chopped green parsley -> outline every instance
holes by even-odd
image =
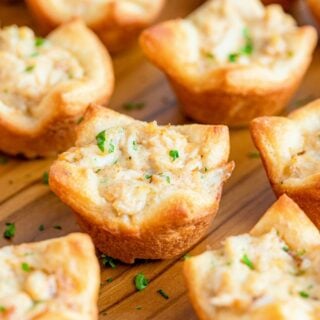
[[[42,176],[42,183],[46,185],[48,185],[49,181],[49,176],[48,172],[44,172]]]
[[[44,231],[45,228],[43,224],[41,224],[40,226],[39,224],[38,230],[40,231]]]
[[[140,110],[144,108],[145,106],[146,105],[142,102],[128,102],[124,103],[122,107],[124,108],[122,109],[129,111],[136,110]]]
[[[38,47],[42,46],[46,41],[47,40],[41,37],[36,37],[35,40],[35,46]]]
[[[178,150],[173,150],[175,149],[169,151],[169,155],[172,159],[172,161],[175,161],[178,157],[179,159],[179,154]]]
[[[3,238],[9,239],[13,238],[15,235],[16,230],[15,223],[6,223],[6,228],[3,235],[5,237]]]
[[[300,291],[299,294],[302,298],[309,298],[309,294],[308,293],[304,291]]]
[[[33,71],[35,67],[34,65],[29,65],[31,66],[28,66],[25,68],[25,72],[29,73]]]
[[[25,262],[24,261],[21,265],[22,270],[26,272],[30,272],[31,270],[31,268],[29,264]]]
[[[136,289],[139,291],[141,291],[145,289],[148,285],[149,281],[145,276],[143,273],[138,273],[135,277],[134,281]]]
[[[98,148],[103,152],[105,151],[105,145],[106,135],[106,131],[104,130],[102,131],[96,135],[96,140]]]
[[[256,269],[255,268],[253,263],[249,258],[247,255],[248,254],[244,254],[241,260],[240,261],[247,266],[252,270]]]
[[[169,299],[169,295],[161,289],[157,290],[157,291],[164,299],[168,300]]]
[[[101,263],[102,261],[103,266],[108,267],[112,267],[110,268],[114,269],[116,268],[116,264],[113,258],[110,257],[104,254],[103,253],[100,257],[101,259]]]

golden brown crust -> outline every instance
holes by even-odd
[[[320,2],[317,0],[308,0],[307,2],[314,16],[320,24]]]
[[[85,76],[85,80],[73,80],[65,81],[57,85],[47,93],[36,107],[40,110],[39,117],[30,121],[27,116],[14,114],[9,117],[6,112],[0,110],[0,127],[2,133],[0,139],[0,148],[2,151],[12,155],[21,154],[29,158],[40,156],[51,156],[61,152],[71,146],[75,138],[74,130],[88,106],[91,102],[104,103],[108,101],[113,89],[114,81],[112,63],[110,58],[107,52],[95,35],[79,21],[74,21],[58,28],[48,36],[52,43],[62,48],[71,52],[78,60],[84,70]]]
[[[91,28],[99,37],[106,46],[110,52],[115,53],[120,51],[127,47],[136,38],[138,34],[152,22],[160,13],[165,3],[165,0],[153,0],[152,2],[146,3],[147,9],[143,15],[128,11],[125,7],[127,5],[121,3],[121,1],[111,1],[105,4],[104,8],[99,11],[99,16],[84,17],[89,28]],[[49,32],[58,26],[68,21],[72,17],[68,17],[66,13],[62,14],[56,6],[54,0],[27,0],[27,4],[41,32],[45,34]]]
[[[267,233],[274,229],[278,232],[281,238],[287,243],[289,247],[298,252],[300,250],[312,251],[314,248],[319,247],[320,241],[320,235],[318,230],[296,203],[287,196],[283,195],[268,209],[251,231],[250,234],[257,237]],[[204,320],[214,320],[215,318],[208,310],[208,302],[204,293],[203,280],[206,271],[212,272],[211,266],[205,266],[206,262],[205,253],[197,257],[192,257],[184,262],[184,273],[190,299],[199,319]],[[254,314],[254,319],[263,320],[278,320],[285,319],[279,303],[268,303],[265,308],[259,308],[260,310]],[[226,311],[226,315],[220,319],[236,319]],[[199,263],[196,259],[203,259]]]
[[[302,177],[298,183],[292,183],[284,178],[284,171],[286,166],[290,163],[292,155],[300,152],[303,148],[302,136],[303,128],[309,127],[316,132],[317,128],[315,117],[319,116],[320,112],[320,100],[317,100],[289,114],[288,118],[280,117],[263,117],[253,120],[250,128],[252,137],[256,146],[261,154],[263,163],[273,189],[277,196],[286,194],[296,202],[306,213],[315,224],[320,227],[320,181],[319,172],[307,177]]]
[[[202,123],[225,124],[231,126],[243,126],[248,124],[250,120],[259,115],[272,115],[280,113],[285,107],[303,78],[304,74],[310,63],[316,42],[317,36],[315,29],[308,26],[302,27],[296,30],[297,40],[306,51],[299,57],[296,66],[284,81],[268,81],[263,74],[253,68],[239,65],[223,65],[215,69],[207,75],[199,77],[193,69],[194,62],[188,62],[183,56],[189,49],[185,44],[185,40],[189,35],[187,26],[182,27],[185,20],[173,20],[159,24],[144,31],[140,38],[140,43],[143,50],[148,59],[165,72],[186,115]]]
[[[30,255],[30,261],[28,264],[31,269],[27,274],[22,270],[17,269],[18,277],[20,272],[24,273],[19,281],[27,276],[25,283],[22,283],[21,293],[17,287],[16,292],[11,293],[13,297],[26,293],[24,291],[28,292],[27,282],[28,278],[32,277],[32,273],[42,273],[46,278],[46,275],[54,278],[57,284],[49,290],[58,290],[53,296],[42,301],[44,307],[42,311],[28,310],[36,315],[31,319],[51,320],[80,318],[86,320],[94,320],[98,319],[98,312],[97,303],[100,284],[100,270],[94,247],[92,241],[89,236],[82,233],[74,233],[64,237],[38,242],[5,247],[1,249],[3,258],[9,258],[15,263],[21,259],[27,260],[26,255]],[[15,309],[12,305],[16,301],[10,300],[10,295],[1,302],[1,306],[5,308],[4,315],[6,320],[12,317],[15,318],[16,314],[12,315],[10,310]],[[44,292],[38,292],[39,282],[33,282],[37,285],[30,288],[42,297]],[[20,305],[17,309],[25,310],[24,306]],[[46,286],[40,286],[40,288],[47,289]],[[31,294],[30,298],[34,299]]]
[[[174,257],[181,253],[201,238],[218,210],[222,187],[222,182],[232,173],[234,163],[226,164],[228,156],[228,134],[225,127],[219,126],[209,128],[201,127],[202,137],[209,136],[211,141],[217,141],[216,145],[220,145],[217,166],[223,169],[223,174],[221,182],[217,182],[216,191],[208,206],[199,203],[196,198],[179,193],[170,195],[165,202],[155,206],[151,213],[137,225],[124,223],[107,218],[110,210],[102,206],[93,199],[92,192],[85,187],[87,178],[75,169],[75,166],[66,162],[62,158],[54,163],[50,169],[49,181],[51,189],[59,196],[61,200],[71,207],[75,212],[81,228],[90,234],[99,250],[113,257],[132,264],[136,258],[151,259],[165,259]],[[133,120],[110,110],[104,110],[96,107],[88,110],[85,119],[79,128],[77,146],[81,146],[85,139],[89,139],[98,120],[104,122],[103,117],[113,119],[114,123],[128,121],[132,122]]]

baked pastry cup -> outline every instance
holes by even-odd
[[[273,115],[281,112],[295,91],[310,63],[312,55],[317,39],[317,34],[314,28],[310,26],[298,27],[292,17],[283,12],[282,6],[274,5],[264,7],[259,0],[246,0],[245,10],[241,1],[229,0],[212,0],[206,2],[186,19],[179,19],[161,23],[144,31],[141,36],[140,42],[145,55],[157,66],[165,72],[186,115],[202,123],[221,123],[231,126],[244,126],[255,117],[263,115]]]
[[[75,21],[64,25],[52,32],[46,39],[35,36],[32,30],[26,27],[20,27],[12,26],[3,28],[0,33],[0,150],[12,155],[21,154],[30,158],[38,156],[50,156],[65,150],[73,144],[75,136],[74,129],[77,123],[91,102],[106,103],[111,95],[114,81],[112,65],[110,58],[104,47],[94,34],[81,21]]]
[[[27,4],[39,28],[43,33],[47,33],[58,26],[75,18],[81,18],[100,38],[107,47],[110,52],[117,52],[122,50],[128,46],[137,36],[141,31],[153,22],[160,13],[165,3],[165,0],[115,0],[97,1],[91,0],[87,1],[69,0],[26,0]]]
[[[223,241],[222,248],[212,251],[208,251],[198,256],[192,257],[184,263],[184,271],[191,301],[201,320],[212,320],[243,319],[268,320],[317,319],[320,311],[320,287],[319,270],[320,248],[320,235],[318,230],[299,207],[289,198],[284,195],[267,211],[250,233],[229,237]]]
[[[320,228],[320,173],[319,158],[320,140],[319,138],[320,126],[319,120],[320,116],[320,100],[317,100],[304,107],[290,113],[287,118],[283,117],[263,117],[253,120],[251,126],[251,132],[254,142],[260,153],[268,176],[271,184],[277,196],[286,193],[301,207],[315,224]]]
[[[98,319],[97,301],[100,282],[100,275],[99,266],[91,239],[86,234],[75,233],[64,237],[38,242],[0,248],[0,263],[1,267],[0,280],[0,293],[1,319],[10,319],[69,320],[73,319],[94,320]]]
[[[50,169],[49,182],[51,189],[64,202],[74,210],[81,228],[90,234],[96,246],[101,252],[127,263],[133,263],[135,259],[165,259],[177,256],[201,238],[216,214],[219,206],[223,182],[229,177],[233,169],[233,163],[227,163],[229,152],[229,137],[228,128],[224,126],[187,125],[181,126],[158,126],[155,122],[149,123],[138,121],[114,111],[96,106],[89,109],[83,122],[79,128],[76,146],[59,156]]]
[[[307,0],[307,2],[313,14],[319,23],[320,23],[320,2],[317,0]]]

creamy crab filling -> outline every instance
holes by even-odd
[[[320,173],[320,131],[319,133],[307,134],[304,138],[304,143],[302,148],[292,155],[290,160],[284,169],[283,174],[284,180],[297,179],[306,178],[315,174]]]
[[[200,144],[173,127],[159,127],[155,122],[147,124],[134,124],[123,127],[111,127],[97,134],[94,143],[76,149],[64,155],[64,160],[74,163],[79,168],[86,170],[90,183],[98,188],[100,196],[110,203],[116,216],[126,215],[131,216],[139,213],[151,206],[159,203],[173,194],[179,194],[185,197],[201,197],[201,202],[206,206],[210,206],[226,174],[224,167],[217,168],[211,163],[214,156],[214,150],[208,150],[207,146]]]
[[[292,250],[278,235],[275,229],[259,237],[253,237],[248,234],[227,238],[220,250],[210,252],[206,254],[210,261],[210,265],[203,278],[203,289],[211,306],[219,313],[227,310],[236,314],[253,314],[266,307],[280,304],[285,312],[291,315],[295,314],[295,319],[315,319],[320,309],[320,281],[318,273],[320,257],[320,248],[308,253],[303,247],[297,251]],[[283,319],[293,319],[288,316]]]
[[[38,105],[47,93],[60,83],[74,79],[80,79],[84,77],[84,71],[77,59],[69,52],[55,45],[49,40],[35,36],[32,30],[26,27],[10,26],[0,30],[0,105],[9,109],[15,111],[32,116],[36,113]]]
[[[190,28],[191,42],[198,44],[194,49],[190,56],[199,61],[201,67],[205,70],[209,70],[226,65],[244,65],[255,64],[265,67],[283,68],[283,64],[291,60],[295,54],[294,48],[296,44],[296,33],[297,29],[296,24],[292,17],[283,12],[282,8],[277,5],[273,5],[265,7],[257,0],[247,0],[244,6],[241,1],[235,0],[212,0],[206,4],[194,13],[190,15],[186,22],[186,26]]]
[[[41,259],[38,253],[25,248],[18,248],[6,247],[0,250],[0,319],[2,314],[7,319],[33,319],[34,316],[42,314],[43,311],[51,308],[61,310],[64,303],[62,299],[59,302],[59,290],[61,290],[61,284],[59,279],[64,275],[57,275],[51,272],[42,266]]]

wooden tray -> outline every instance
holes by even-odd
[[[161,319],[165,320],[176,319],[197,319],[187,297],[182,271],[183,259],[179,258],[173,260],[141,263],[130,266],[118,264],[116,269],[102,267],[101,278],[102,282],[99,301],[100,319],[124,320]],[[41,240],[61,236],[79,230],[70,209],[63,205],[42,181],[43,173],[47,171],[52,159],[29,161],[14,159],[0,157],[0,231],[2,236],[5,222],[15,222],[17,230],[12,243],[0,237],[0,246]],[[248,131],[247,129],[231,131],[231,157],[236,163],[236,169],[232,177],[225,187],[219,214],[203,239],[189,251],[192,256],[202,252],[209,246],[214,248],[227,235],[238,234],[249,230],[275,198],[267,180],[259,158],[253,153],[254,149]],[[156,120],[161,124],[171,123],[176,124],[186,122],[177,105],[175,98],[163,74],[148,63],[137,46],[114,58],[115,72],[117,84],[110,106],[121,112],[127,113],[136,118],[149,121]],[[301,105],[319,96],[320,64],[320,52],[318,48],[312,65],[291,107]],[[2,25],[13,24],[27,24],[33,26],[25,6],[18,1],[14,1],[13,4],[0,4],[0,19]],[[183,16],[190,12],[203,1],[197,0],[170,0],[161,19]],[[150,280],[149,287],[142,292],[135,291],[133,279],[138,272],[143,272]],[[142,110],[127,111],[122,108],[124,102],[144,102],[145,106]],[[169,296],[168,301],[156,292],[162,288]],[[44,231],[38,229],[43,223]],[[113,282],[106,282],[111,277]],[[304,23],[306,18],[303,13]]]

